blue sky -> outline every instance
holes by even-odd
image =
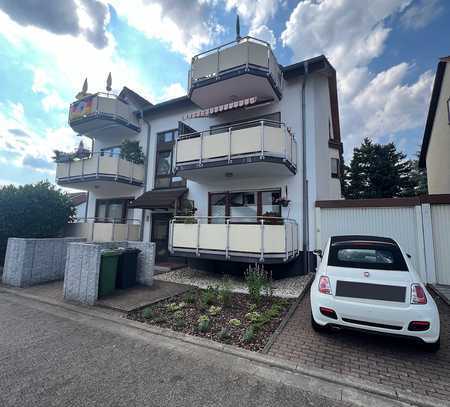
[[[271,42],[280,63],[284,65],[324,53],[337,69],[342,133],[346,159],[350,158],[352,150],[366,136],[382,142],[393,141],[410,156],[419,149],[438,57],[450,54],[450,4],[444,0],[257,0],[244,2],[235,0],[72,0],[43,2],[38,14],[33,0],[0,0],[0,73],[2,88],[0,95],[0,184],[21,184],[46,179],[53,181],[55,168],[51,158],[53,149],[71,150],[76,146],[78,139],[67,124],[67,108],[87,76],[90,91],[103,91],[108,72],[112,72],[113,88],[117,91],[126,85],[155,103],[185,94],[189,61],[194,54],[234,39],[235,17],[238,12],[241,20],[241,34],[250,34]]]

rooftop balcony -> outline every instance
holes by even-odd
[[[97,93],[98,94],[89,95],[71,104],[69,112],[69,124],[75,132],[92,138],[97,137],[103,134],[107,134],[112,137],[117,136],[121,136],[125,137],[134,135],[140,131],[140,126],[139,121],[134,113],[135,109],[124,100],[113,94]]]
[[[285,218],[258,217],[176,217],[170,223],[169,249],[173,255],[186,257],[194,257],[229,260],[248,262],[282,263],[290,261],[299,254],[298,225],[294,220]]]
[[[240,123],[232,126],[212,129],[178,136],[175,146],[175,169],[176,174],[195,181],[205,181],[209,179],[215,179],[226,176],[248,177],[263,176],[269,174],[281,176],[296,174],[297,165],[297,144],[293,135],[284,123],[267,120]]]
[[[56,181],[58,185],[67,186],[74,189],[87,190],[96,190],[104,188],[111,193],[134,192],[137,187],[142,187],[144,182],[145,170],[143,164],[136,164],[121,158],[118,154],[102,153],[96,153],[92,154],[89,158],[57,163],[56,176]]]
[[[269,44],[251,37],[245,37],[240,39],[200,54],[193,57],[189,74],[189,92],[191,100],[200,107],[204,108],[231,102],[237,100],[255,96],[262,100],[267,99],[282,99],[282,72]]]

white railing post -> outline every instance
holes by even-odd
[[[169,225],[169,237],[168,248],[170,253],[173,253],[173,245],[174,227],[174,223],[175,219],[171,219]]]
[[[100,155],[98,152],[97,155],[97,163],[96,174],[96,178],[100,177],[99,176],[100,159]]]
[[[196,255],[198,256],[200,255],[199,251],[200,245],[200,219],[198,219],[197,222],[197,234],[196,251]]]
[[[285,160],[288,160],[288,148],[287,144],[288,142],[287,131],[286,126],[282,124],[283,129],[282,134],[283,132],[284,146],[284,154]]]
[[[114,241],[115,233],[115,218],[113,218],[112,227],[111,241]]]
[[[248,72],[249,66],[250,53],[249,46],[249,42],[247,38],[246,44],[247,52],[246,69]]]
[[[216,79],[219,75],[220,69],[220,50],[218,47],[217,52],[217,56],[216,73]]]
[[[287,225],[288,223],[286,219],[284,222],[284,233],[285,237],[284,241],[285,247],[285,261],[287,261],[289,257],[288,249],[288,245],[287,234],[288,234]]]
[[[232,127],[230,127],[228,131],[228,163],[231,163],[231,147]]]
[[[128,242],[129,238],[129,234],[130,224],[128,220],[127,221],[127,228],[126,239]]]
[[[201,168],[202,164],[203,147],[203,132],[204,131],[200,132],[200,152],[199,165]]]
[[[230,220],[228,219],[226,219],[226,245],[225,256],[227,260],[228,260],[230,256],[229,255],[230,235],[229,237],[230,229]]]
[[[175,140],[174,149],[174,155],[172,169],[172,173],[175,173],[176,171],[177,164],[178,148],[178,136]]]
[[[115,180],[117,180],[119,176],[120,160],[120,156],[117,156],[116,159],[117,159],[116,174]]]
[[[95,217],[94,220],[92,224],[91,233],[91,241],[94,241],[94,237],[95,221]]]
[[[68,177],[72,176],[71,175],[71,161],[69,161],[68,173]]]
[[[131,163],[131,172],[130,183],[133,183],[134,176],[134,172],[135,166],[137,164]]]
[[[260,146],[261,150],[260,155],[260,159],[264,159],[264,132],[265,134],[264,127],[264,121],[261,121],[260,124],[261,128],[260,135]]]
[[[261,248],[260,261],[263,262],[264,260],[264,219],[261,219],[260,227],[261,233]]]
[[[84,173],[85,159],[82,159],[82,163],[81,174],[83,180],[84,178]]]

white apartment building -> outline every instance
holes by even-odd
[[[239,269],[249,263],[262,262],[274,269],[300,273],[312,263],[310,254],[315,248],[316,221],[315,216],[315,201],[340,199],[342,154],[335,70],[323,55],[288,66],[280,66],[268,43],[249,37],[245,37],[193,57],[188,77],[188,95],[154,105],[125,87],[118,96],[100,94],[88,95],[72,103],[68,124],[78,133],[92,139],[92,154],[85,158],[57,164],[57,184],[89,192],[87,216],[71,226],[71,234],[81,235],[93,240],[143,239],[156,242],[156,263],[188,262],[198,268]],[[139,142],[145,155],[144,165],[133,163],[120,156],[120,146],[124,139]]]

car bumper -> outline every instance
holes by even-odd
[[[377,303],[366,303],[344,298],[337,298],[331,295],[322,294],[318,292],[311,292],[311,304],[312,314],[316,323],[323,326],[329,325],[379,333],[383,334],[416,338],[428,343],[434,343],[439,339],[440,329],[439,313],[433,299],[428,296],[428,303],[424,305],[409,304],[405,306],[388,305]],[[408,329],[409,325],[411,321],[428,321],[431,326],[425,331],[412,331]],[[322,314],[319,307],[324,307],[332,309],[336,312],[337,319],[331,318]]]

